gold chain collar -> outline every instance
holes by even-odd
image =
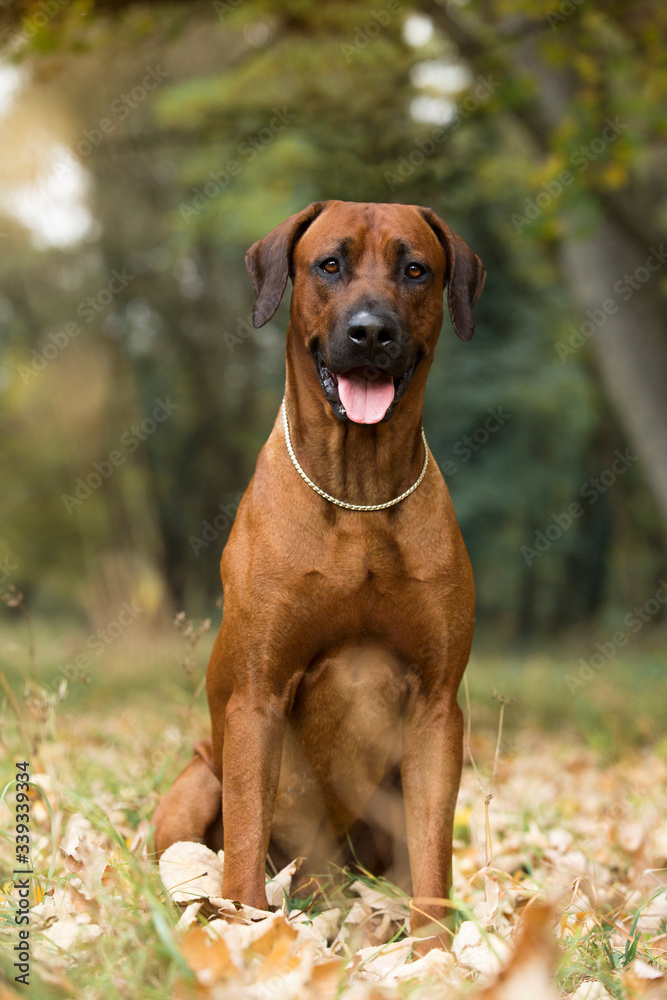
[[[372,511],[385,509],[394,506],[411,494],[422,482],[428,466],[428,448],[423,427],[420,429],[425,453],[423,467],[415,483],[400,495],[391,500],[381,504],[369,505],[352,504],[338,499],[328,494],[318,487],[307,475],[299,463],[295,455],[290,436],[285,399],[283,399],[282,408],[285,441],[290,458],[296,470],[303,480],[319,495],[331,503],[346,509],[358,511]]]

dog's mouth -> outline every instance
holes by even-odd
[[[356,423],[367,424],[375,424],[388,421],[393,414],[396,405],[403,395],[415,371],[417,360],[413,362],[406,372],[399,376],[392,376],[385,371],[374,366],[355,367],[343,373],[334,373],[325,364],[320,355],[316,352],[315,359],[318,374],[325,397],[330,404],[336,417],[341,421],[350,420]]]

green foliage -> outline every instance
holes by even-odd
[[[527,561],[522,552],[602,469],[625,442],[605,404],[586,347],[562,362],[555,349],[579,323],[558,268],[554,247],[573,204],[600,212],[599,193],[625,191],[640,169],[651,173],[666,82],[664,67],[657,68],[662,14],[654,4],[644,19],[591,0],[553,29],[547,21],[551,3],[469,4],[460,17],[488,39],[507,12],[517,16],[517,31],[537,35],[544,67],[571,66],[573,93],[569,114],[549,133],[546,152],[539,153],[519,123],[536,90],[532,74],[512,70],[494,48],[486,66],[496,84],[482,97],[465,106],[480,84],[474,68],[469,84],[451,98],[462,116],[430,155],[409,159],[436,127],[410,115],[411,100],[421,92],[410,72],[425,60],[456,61],[456,49],[441,27],[421,49],[404,41],[403,22],[429,4],[405,6],[376,33],[368,33],[369,10],[355,0],[321,3],[246,0],[237,6],[114,4],[116,21],[92,4],[54,19],[22,54],[26,66],[54,77],[63,134],[50,122],[50,140],[76,144],[156,62],[170,74],[90,155],[79,157],[92,191],[89,204],[99,231],[72,249],[35,249],[20,226],[2,222],[8,237],[0,263],[2,396],[0,452],[5,488],[0,496],[1,540],[16,580],[32,597],[36,611],[107,619],[122,596],[142,594],[152,614],[169,603],[209,610],[219,591],[217,564],[236,504],[273,420],[282,391],[286,302],[266,329],[250,330],[252,291],[242,263],[246,248],[274,225],[315,198],[392,201],[431,205],[467,240],[486,263],[489,282],[475,312],[477,331],[472,344],[460,344],[446,320],[427,392],[425,424],[429,442],[448,480],[476,573],[479,616],[489,639],[551,634],[596,617],[603,623],[652,593],[662,557],[658,516],[635,466],[545,553]],[[512,217],[593,138],[608,115],[633,122],[535,220],[518,229]],[[126,268],[133,278],[94,318],[43,370],[22,377],[21,370],[106,282],[112,269]],[[68,508],[63,499],[166,397],[178,405],[172,418],[156,427],[82,503]],[[484,428],[490,409],[499,407],[511,416],[465,459],[465,438]],[[629,546],[634,554],[631,575],[621,569]]]

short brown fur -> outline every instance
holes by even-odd
[[[197,745],[195,756],[162,800],[155,815],[155,844],[159,854],[177,839],[199,840],[225,848],[223,896],[266,909],[265,866],[268,848],[281,859],[305,854],[315,872],[327,861],[346,860],[345,845],[348,832],[361,859],[411,886],[415,901],[411,929],[422,936],[438,934],[450,883],[452,828],[462,762],[462,717],[456,694],[469,657],[474,621],[474,579],[446,485],[432,457],[424,480],[414,493],[387,511],[357,512],[338,508],[315,493],[298,475],[289,458],[279,413],[242,502],[221,561],[225,613],[208,668],[207,682],[213,739]],[[444,285],[455,330],[464,341],[473,335],[471,311],[484,283],[484,266],[460,238],[430,210],[411,206],[320,202],[293,216],[248,251],[247,264],[257,295],[255,323],[260,326],[274,314],[290,274],[294,284],[287,340],[286,403],[295,454],[313,481],[329,494],[354,503],[381,503],[403,492],[418,476],[424,459],[421,429],[424,387],[442,322]],[[392,310],[409,334],[411,350],[420,363],[389,421],[371,426],[338,420],[324,396],[313,359],[313,343],[324,344],[342,312],[369,294]],[[396,274],[397,240],[433,270],[431,279],[407,290]],[[334,290],[317,276],[316,262],[336,252],[345,241],[350,276]],[[424,943],[423,949],[441,942],[437,936]]]

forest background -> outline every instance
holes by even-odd
[[[118,685],[179,681],[179,651],[169,622],[175,613],[219,621],[219,558],[238,503],[282,399],[287,302],[261,331],[251,328],[252,289],[244,267],[244,250],[288,215],[315,199],[391,201],[431,206],[475,249],[489,271],[471,344],[459,342],[446,318],[427,390],[424,423],[430,445],[445,475],[473,563],[478,595],[475,655],[491,667],[479,677],[501,678],[537,721],[583,719],[608,747],[621,734],[660,739],[654,712],[664,691],[667,507],[667,344],[665,325],[667,195],[665,9],[660,3],[524,0],[329,2],[242,0],[184,3],[41,0],[3,5],[0,78],[0,586],[5,594],[3,662],[9,675],[29,664],[25,613],[40,637],[36,669],[51,692],[67,676],[71,697],[101,695]]]

